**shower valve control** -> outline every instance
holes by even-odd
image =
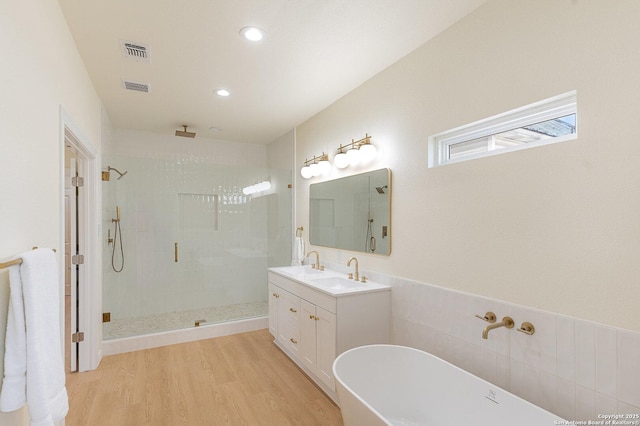
[[[490,323],[495,323],[497,318],[495,314],[493,312],[489,311],[483,316],[478,315],[474,315],[478,318]]]

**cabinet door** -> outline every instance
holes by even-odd
[[[278,293],[280,297],[278,299],[278,339],[282,345],[289,349],[294,356],[298,357],[300,336],[299,320],[300,316],[300,298],[284,290],[280,289]]]
[[[269,282],[268,287],[269,294],[268,292],[269,325],[269,330],[273,337],[277,339],[278,337],[277,331],[278,327],[278,309],[279,287],[278,287],[270,283]]]
[[[317,346],[317,360],[316,373],[320,380],[326,384],[330,389],[335,391],[335,384],[332,370],[332,366],[336,356],[336,315],[321,308],[316,306],[316,316],[318,319],[316,322]]]
[[[316,310],[316,306],[302,299],[301,302],[300,345],[300,359],[315,375],[316,371],[316,350],[317,346],[316,341],[316,325],[317,321]]]

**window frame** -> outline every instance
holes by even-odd
[[[575,90],[481,120],[430,136],[428,142],[428,167],[431,168],[496,155],[577,139],[578,131],[577,93]],[[575,132],[571,134],[549,138],[516,146],[508,147],[465,155],[458,158],[449,158],[451,146],[456,144],[490,136],[560,117],[573,114],[576,116]]]

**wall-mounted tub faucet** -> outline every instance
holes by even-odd
[[[493,323],[487,326],[483,329],[482,336],[483,339],[487,339],[489,331],[490,331],[497,328],[504,327],[510,329],[514,327],[514,322],[512,318],[507,316],[503,317],[502,321]]]
[[[311,254],[315,254],[316,256],[316,263],[314,264],[312,264],[312,269],[316,269],[320,271],[323,271],[325,267],[320,265],[319,254],[318,252],[314,250],[315,251],[310,251],[307,255],[307,257],[310,257]]]
[[[355,273],[349,273],[348,276],[349,279],[353,279],[357,281],[359,280],[358,261],[356,257],[352,257],[348,260],[347,265],[348,266],[350,266],[352,261],[355,261]]]

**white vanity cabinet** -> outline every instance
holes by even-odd
[[[336,315],[305,300],[301,300],[301,313],[300,332],[301,344],[299,356],[303,364],[331,389],[335,389],[335,385],[332,372],[332,365],[336,355]]]
[[[276,344],[310,377],[335,401],[337,401],[332,366],[336,357],[344,351],[359,346],[378,343],[390,343],[390,288],[381,286],[368,290],[361,290],[336,294],[316,288],[298,280],[269,270],[269,328]]]
[[[269,294],[268,301],[269,323],[269,330],[272,335],[277,339],[278,315],[278,302],[279,296],[278,292],[279,288],[270,283],[269,282],[268,288]]]

